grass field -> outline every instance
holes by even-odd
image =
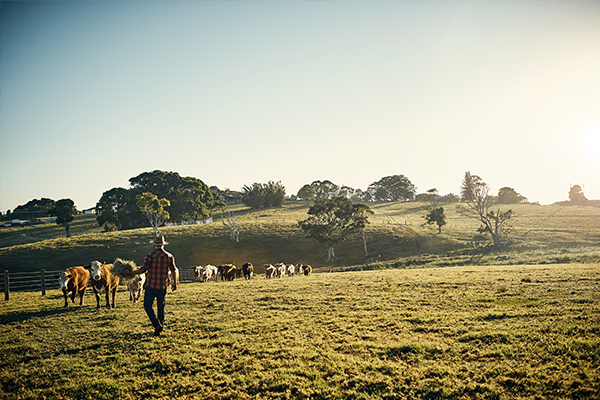
[[[381,268],[431,265],[436,266],[451,265],[577,262],[600,262],[600,207],[575,207],[520,205],[510,206],[516,213],[510,245],[497,251],[486,248],[489,238],[477,234],[478,221],[462,218],[452,204],[445,206],[448,224],[439,235],[436,227],[423,225],[421,202],[370,204],[375,214],[369,217],[371,223],[366,230],[368,254],[365,254],[362,240],[356,239],[335,246],[336,255],[343,258],[341,262],[333,263],[323,261],[326,251],[325,245],[308,239],[298,226],[297,222],[307,217],[308,208],[304,202],[291,202],[282,208],[252,211],[239,204],[229,207],[238,211],[242,230],[239,243],[231,243],[229,231],[215,214],[214,224],[160,228],[170,242],[169,249],[175,256],[180,269],[200,264],[234,263],[240,265],[248,261],[260,266],[264,263],[306,263],[321,271],[342,267],[359,268]],[[64,239],[64,228],[51,224],[0,230],[0,256],[2,268],[15,272],[64,269],[70,266],[87,264],[94,260],[112,262],[116,257],[132,260],[139,264],[151,249],[147,242],[154,238],[151,228],[106,233],[96,224],[94,216],[79,216],[72,229],[73,237]]]
[[[85,305],[63,308],[62,296],[57,290],[43,297],[38,293],[15,293],[9,302],[0,302],[0,399],[409,399],[600,399],[600,264],[578,264],[457,267],[314,274],[310,276],[267,280],[261,275],[250,281],[183,283],[178,291],[167,294],[166,334],[154,338],[141,304],[128,303],[128,294],[120,287],[116,310],[96,309],[93,295],[88,292]]]

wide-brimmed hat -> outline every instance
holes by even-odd
[[[154,241],[150,241],[149,243],[154,245],[161,246],[168,245],[169,243],[164,240],[164,236],[162,235],[157,235]]]

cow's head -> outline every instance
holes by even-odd
[[[97,281],[101,279],[101,270],[105,263],[101,263],[98,261],[93,261],[90,266],[86,266],[86,267],[90,272],[91,278]]]
[[[64,272],[60,272],[56,277],[59,283],[60,289],[65,290],[69,289],[68,288],[68,280],[73,276],[69,274],[63,271]]]

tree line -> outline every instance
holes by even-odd
[[[335,260],[333,245],[352,237],[364,235],[364,228],[372,211],[367,205],[361,203],[377,201],[424,201],[425,223],[437,225],[440,234],[445,223],[445,213],[441,203],[461,202],[457,210],[466,217],[478,219],[481,223],[479,232],[489,234],[495,247],[501,244],[515,213],[511,210],[491,209],[494,204],[515,204],[527,202],[527,198],[509,187],[500,188],[497,196],[491,195],[489,186],[478,176],[467,172],[462,181],[460,197],[451,193],[441,197],[435,188],[417,196],[414,184],[405,175],[393,175],[384,177],[372,183],[364,190],[336,184],[328,180],[318,180],[304,186],[288,199],[315,203],[308,211],[309,218],[299,222],[300,227],[311,237],[327,243],[328,259]],[[106,231],[132,229],[152,226],[157,234],[159,226],[168,221],[172,222],[202,220],[210,217],[215,209],[225,211],[227,198],[235,193],[228,189],[222,190],[215,186],[209,187],[202,181],[193,177],[182,177],[178,173],[156,170],[151,172],[145,172],[129,179],[130,188],[113,188],[103,193],[96,205],[97,221]],[[8,212],[5,217],[30,213],[56,217],[56,223],[65,226],[67,237],[73,217],[78,212],[72,199],[54,200],[43,198],[18,207],[12,213]],[[254,183],[243,187],[239,197],[244,204],[254,209],[281,207],[287,198],[284,186],[279,182],[270,181],[266,183]],[[570,203],[583,205],[587,201],[579,185],[573,185],[569,193]],[[232,227],[236,217],[229,215]]]

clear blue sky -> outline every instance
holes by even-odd
[[[404,174],[423,192],[435,186],[442,194],[457,193],[466,170],[481,177],[495,192],[509,185],[530,200],[545,204],[567,199],[570,184],[581,184],[587,197],[600,200],[600,0],[528,1],[457,0],[437,1],[196,1],[2,2],[0,44],[0,209],[4,212],[37,197],[72,198],[79,209],[93,207],[104,192],[115,187],[128,187],[128,179],[155,168],[198,178],[211,185],[238,190],[254,182],[281,181],[290,195],[312,180],[327,180],[361,189],[387,175]]]

